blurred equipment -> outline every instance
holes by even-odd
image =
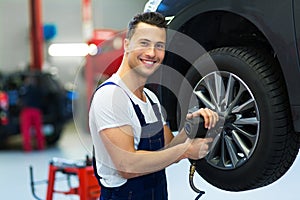
[[[87,156],[85,161],[76,161],[60,158],[53,158],[50,162],[49,166],[48,181],[34,181],[33,170],[32,166],[30,166],[30,171],[31,187],[32,193],[35,199],[42,200],[37,195],[35,189],[36,184],[44,183],[48,183],[47,191],[46,200],[52,200],[55,192],[56,193],[67,195],[78,195],[80,198],[80,200],[94,200],[99,199],[101,191],[99,186],[98,181],[94,175],[94,172],[91,159]],[[59,179],[55,177],[57,173],[63,174],[65,179],[63,180],[67,180],[69,189],[68,191],[56,190],[55,188],[55,184]],[[78,186],[72,186],[70,179],[71,176],[75,176],[77,178],[79,183]]]
[[[74,92],[67,89],[63,87],[57,79],[52,75],[48,73],[37,71],[35,75],[39,81],[41,88],[43,88],[44,97],[41,101],[41,109],[43,114],[43,118],[42,127],[45,137],[47,145],[54,145],[59,139],[65,124],[72,118],[72,100]],[[8,118],[6,121],[9,123],[5,124],[0,123],[0,146],[5,143],[7,139],[8,139],[12,136],[20,134],[20,122],[19,117],[21,109],[20,101],[21,89],[24,84],[24,79],[29,72],[25,71],[23,72],[17,72],[9,74],[3,75],[2,83],[3,87],[3,91],[7,94],[9,103],[8,108],[9,109],[5,111]],[[5,97],[0,101],[4,101]]]
[[[93,31],[93,37],[87,42],[90,47],[95,47],[95,50],[91,52],[86,57],[86,63],[84,71],[86,86],[87,102],[89,102],[91,97],[94,90],[98,84],[104,81],[114,73],[117,71],[121,63],[124,51],[123,45],[123,41],[125,37],[125,31],[119,31],[108,29],[99,29]]]
[[[42,118],[43,118],[41,105],[44,98],[43,93],[43,88],[39,86],[41,85],[37,78],[34,74],[30,73],[24,77],[24,83],[22,87],[21,86],[20,97],[21,101],[20,102],[21,109],[20,116],[20,125],[21,133],[23,141],[23,149],[26,151],[32,151],[32,135],[34,135],[36,139],[37,143],[37,148],[42,151],[45,147],[45,139],[42,128]]]
[[[8,123],[8,114],[9,102],[7,93],[5,91],[1,91],[0,89],[0,125],[7,125]]]

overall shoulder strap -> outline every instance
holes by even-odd
[[[129,98],[133,104],[134,104],[128,93],[125,91],[126,90],[117,84],[117,83],[109,81],[110,82],[105,82],[97,87],[94,92],[91,99],[92,102],[93,97],[97,90],[103,87],[103,86],[110,85],[114,85],[122,89]]]
[[[155,104],[148,94],[146,93],[148,92],[144,91],[145,94],[149,100],[152,106],[153,105]]]

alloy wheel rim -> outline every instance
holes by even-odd
[[[231,72],[221,71],[216,71],[208,74],[199,81],[193,91],[193,93],[197,98],[200,103],[204,104],[204,106],[213,110],[219,114],[219,121],[216,126],[208,131],[207,135],[214,134],[214,139],[211,145],[209,153],[206,157],[207,162],[214,167],[224,170],[234,169],[243,165],[250,159],[256,147],[259,136],[260,126],[260,119],[259,110],[253,94],[249,88],[241,78]]]

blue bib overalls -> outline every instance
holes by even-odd
[[[168,200],[167,189],[167,184],[165,170],[163,170],[146,175],[130,179],[123,185],[119,187],[109,188],[104,186],[99,182],[101,186],[101,193],[100,200]],[[139,120],[142,129],[140,141],[138,146],[138,150],[142,150],[155,151],[164,148],[164,136],[163,125],[158,105],[154,103],[145,92],[151,104],[158,121],[153,123],[146,123],[144,116],[139,107],[130,99],[134,108],[136,114]],[[118,85],[112,82],[107,82],[96,88],[98,89],[106,85]],[[96,176],[100,181],[101,177],[97,173],[96,168],[96,163],[94,159],[94,166]]]

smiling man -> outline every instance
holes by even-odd
[[[147,200],[168,200],[167,189],[167,184],[165,172],[166,167],[185,158],[200,159],[206,156],[211,139],[187,139],[184,129],[174,138],[161,113],[161,106],[155,94],[144,87],[148,77],[158,69],[165,56],[166,34],[166,22],[162,14],[151,12],[136,15],[129,24],[127,35],[124,41],[124,54],[122,62],[116,74],[99,86],[94,94],[89,113],[89,124],[95,151],[94,168],[101,187],[101,200],[119,200],[124,199]],[[213,127],[218,119],[217,114],[208,109],[201,109],[189,115],[189,119],[201,115],[205,118],[205,124],[207,128]]]

